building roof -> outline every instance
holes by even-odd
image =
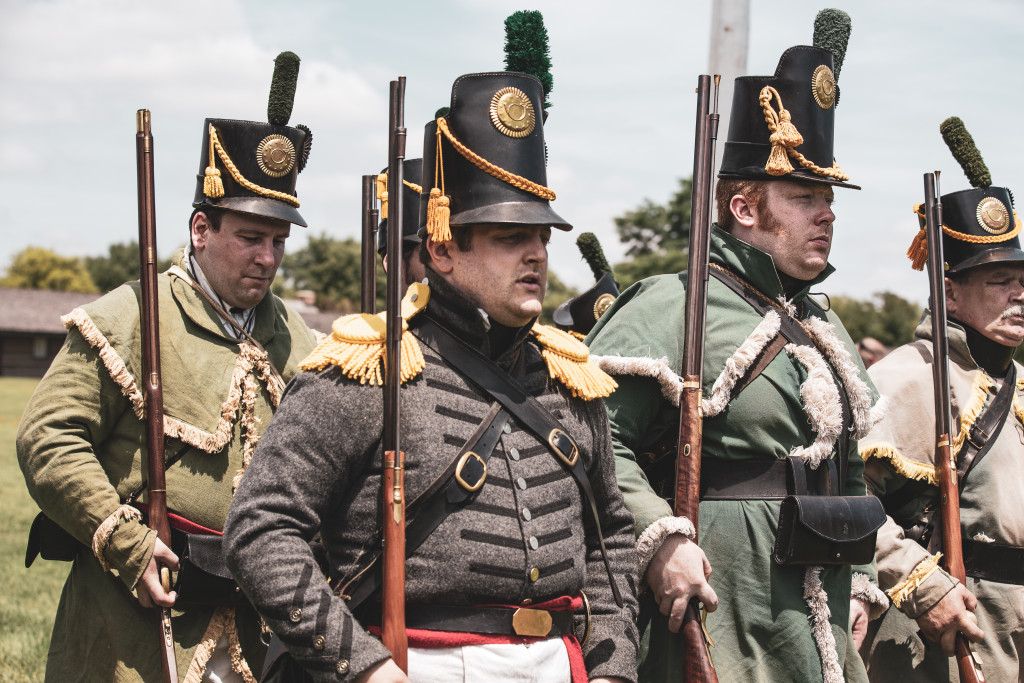
[[[98,299],[103,294],[97,293],[65,292],[48,290],[0,288],[0,332],[17,332],[29,334],[65,334],[65,329],[60,320],[61,316],[66,314],[74,308]]]

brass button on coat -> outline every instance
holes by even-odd
[[[538,580],[540,576],[540,572],[539,568],[535,567],[530,570],[529,578],[533,582]]]
[[[316,635],[313,640],[313,645],[314,649],[319,650],[324,650],[326,643],[325,637],[321,635]]]
[[[293,608],[289,613],[289,617],[290,621],[296,623],[300,621],[302,616],[302,610],[299,608]]]
[[[337,673],[344,675],[348,673],[350,668],[349,660],[345,659],[342,659],[337,662],[336,669]]]

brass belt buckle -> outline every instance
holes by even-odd
[[[472,451],[468,451],[459,458],[454,475],[456,480],[466,491],[471,493],[480,489],[484,484],[487,474],[487,464],[479,455]],[[479,463],[483,470],[478,480],[472,484],[466,481],[462,476],[462,472],[466,464],[472,456]]]
[[[579,451],[574,441],[562,430],[554,427],[549,434],[548,441],[549,444],[559,458],[570,467],[574,467],[579,457]],[[567,456],[557,443],[563,439],[571,445],[571,452]]]
[[[552,619],[551,615],[548,611],[544,610],[524,608],[519,608],[514,613],[512,617],[512,626],[513,630],[517,635],[533,637],[545,637],[550,633],[552,626]]]

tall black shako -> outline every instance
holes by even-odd
[[[581,338],[589,334],[600,317],[611,305],[619,293],[618,286],[614,279],[612,268],[607,260],[597,237],[592,232],[581,233],[577,240],[577,247],[590,268],[596,281],[595,285],[583,293],[564,302],[556,309],[552,317],[555,324],[562,329],[570,332]]]

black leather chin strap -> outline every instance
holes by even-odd
[[[595,527],[603,560],[616,604],[621,608],[623,604],[608,558],[595,497],[577,444],[554,416],[515,382],[511,376],[473,348],[465,344],[452,333],[430,318],[424,315],[414,331],[420,340],[432,348],[449,364],[499,403],[545,444],[572,475],[588,503]]]

